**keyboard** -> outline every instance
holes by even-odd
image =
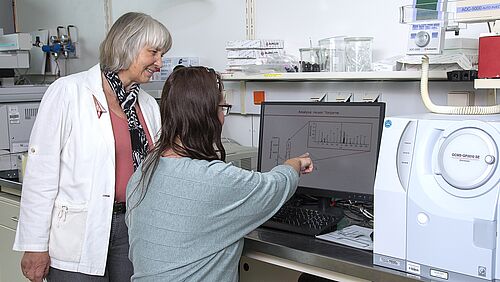
[[[275,215],[261,226],[266,227],[312,236],[314,236],[330,232],[335,231],[337,223],[339,222],[341,218],[328,214],[320,212],[316,210],[299,207],[284,205]]]

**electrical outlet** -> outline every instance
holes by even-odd
[[[465,106],[472,106],[474,105],[474,101],[475,95],[473,91],[451,91],[450,93],[449,91],[447,98],[447,102],[448,106],[460,106],[458,107]]]
[[[487,99],[486,103],[488,106],[492,106],[497,104],[497,99],[496,90],[494,89],[487,89]]]
[[[349,102],[353,100],[353,94],[348,92],[338,92],[340,93],[336,93],[335,102]]]

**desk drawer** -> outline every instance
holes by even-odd
[[[16,230],[19,213],[19,205],[16,205],[8,202],[4,200],[0,196],[0,225]]]

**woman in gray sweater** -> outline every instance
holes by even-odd
[[[173,72],[165,83],[160,104],[162,125],[159,140],[142,165],[131,178],[127,188],[127,223],[129,232],[130,250],[129,256],[134,266],[133,281],[238,281],[238,263],[242,250],[244,236],[270,218],[293,194],[297,186],[300,174],[309,173],[314,169],[308,154],[288,160],[265,173],[249,171],[224,163],[225,153],[221,140],[221,134],[224,118],[230,107],[224,100],[220,75],[211,69],[203,67],[185,67]]]

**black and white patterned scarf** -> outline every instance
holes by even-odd
[[[106,71],[103,72],[113,90],[117,96],[121,107],[126,115],[128,122],[132,151],[132,158],[135,171],[141,162],[146,156],[148,151],[148,141],[144,130],[139,120],[135,106],[137,102],[139,90],[140,88],[138,84],[133,84],[128,93],[124,88],[122,83],[117,73]]]

